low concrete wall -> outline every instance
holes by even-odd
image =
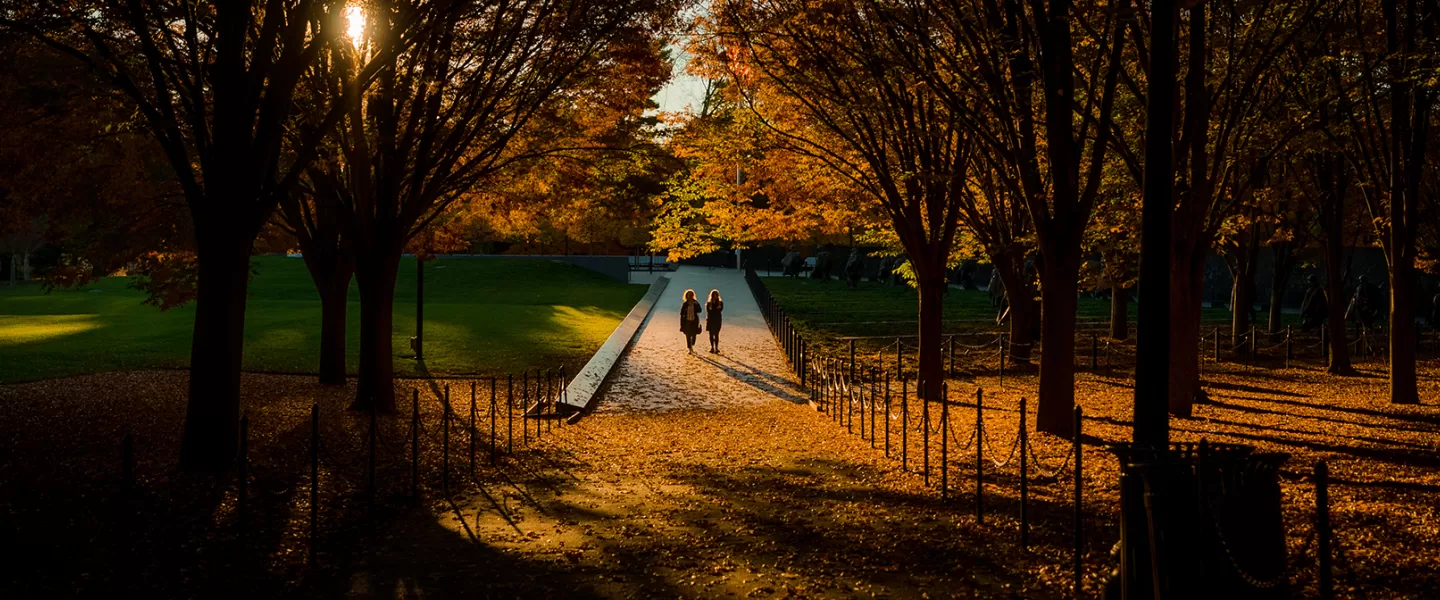
[[[660,277],[652,284],[647,292],[581,370],[570,382],[558,408],[561,413],[573,413],[569,419],[573,422],[591,408],[604,384],[618,362],[632,342],[670,281],[669,277]]]
[[[630,269],[629,265],[630,257],[626,256],[594,255],[512,255],[472,254],[445,254],[436,257],[441,260],[456,259],[505,259],[528,260],[548,260],[572,264],[607,276],[622,282],[628,282]]]

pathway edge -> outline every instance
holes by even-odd
[[[669,276],[661,276],[652,283],[647,291],[586,364],[568,384],[565,396],[558,406],[561,411],[572,413],[567,420],[572,423],[577,421],[592,408],[615,366],[633,343],[670,281]]]

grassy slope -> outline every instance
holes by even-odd
[[[763,282],[799,327],[830,336],[851,336],[913,334],[917,325],[918,300],[915,290],[902,286],[887,288],[879,283],[861,282],[860,287],[852,290],[839,281],[822,282],[806,279],[766,277]],[[996,309],[991,306],[986,292],[952,289],[944,306],[945,329],[946,333],[978,330],[999,331],[1003,328],[995,325]],[[1077,314],[1081,321],[1109,325],[1110,300],[1081,297]],[[1229,321],[1230,313],[1224,309],[1204,309],[1202,317],[1205,321]],[[1132,302],[1128,307],[1132,325],[1136,308]]]
[[[431,374],[496,373],[582,361],[595,351],[642,294],[645,288],[613,281],[596,273],[566,264],[535,260],[455,259],[426,264],[426,368]],[[192,337],[193,303],[165,312],[143,304],[144,294],[128,288],[128,278],[114,277],[84,288],[46,293],[37,285],[0,290],[0,383],[103,371],[187,366]],[[320,305],[314,288],[300,259],[257,256],[247,311],[245,370],[313,373],[318,367]],[[407,343],[415,327],[415,269],[413,259],[401,263],[396,297],[394,347],[397,360],[413,356]],[[352,284],[349,312],[348,355],[352,374],[358,357],[358,297]],[[396,360],[397,374],[417,374],[416,361]]]

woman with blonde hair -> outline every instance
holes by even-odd
[[[687,351],[693,354],[693,347],[697,335],[701,332],[700,319],[702,308],[696,297],[694,289],[687,289],[684,293],[684,299],[680,311],[680,331],[685,334],[687,341]]]
[[[717,289],[712,289],[705,307],[706,313],[706,329],[709,334],[709,339],[711,347],[710,353],[719,353],[719,334],[722,324],[723,302]]]

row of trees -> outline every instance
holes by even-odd
[[[664,0],[560,0],[374,1],[280,0],[211,3],[174,0],[114,2],[82,1],[58,3],[0,3],[0,26],[47,51],[105,85],[84,106],[118,107],[121,115],[96,117],[104,124],[123,124],[140,135],[125,138],[162,156],[167,177],[156,186],[184,202],[146,204],[164,225],[182,222],[177,248],[114,249],[90,254],[133,264],[137,256],[151,258],[162,287],[192,281],[196,310],[182,465],[197,470],[227,470],[235,451],[246,296],[252,253],[283,229],[302,250],[324,305],[322,380],[344,381],[345,296],[353,276],[361,292],[361,365],[355,409],[394,410],[391,316],[396,274],[402,252],[433,250],[481,215],[503,211],[508,193],[539,158],[562,156],[585,162],[597,150],[628,150],[649,97],[668,76],[660,38],[679,7]]]
[[[921,380],[941,380],[940,313],[946,267],[976,254],[994,264],[1011,298],[1016,359],[1028,356],[1027,342],[1041,342],[1038,428],[1068,436],[1073,393],[1076,297],[1085,257],[1102,256],[1107,279],[1120,288],[1133,279],[1139,234],[1138,204],[1147,176],[1147,136],[1167,134],[1173,187],[1169,412],[1188,416],[1200,392],[1198,347],[1204,259],[1220,251],[1236,276],[1236,330],[1246,328],[1259,246],[1276,248],[1283,276],[1303,248],[1321,247],[1331,307],[1332,373],[1351,373],[1342,319],[1345,249],[1373,242],[1384,250],[1389,268],[1392,402],[1416,403],[1415,358],[1416,270],[1437,231],[1434,207],[1440,171],[1428,156],[1436,142],[1440,11],[1433,0],[1310,0],[1264,3],[1224,0],[1186,3],[1171,22],[1177,31],[1172,125],[1154,133],[1145,129],[1152,65],[1150,4],[1106,1],[930,0],[715,0],[695,25],[693,70],[718,82],[713,100],[676,141],[693,159],[689,221],[676,226],[742,244],[781,238],[788,220],[846,223],[909,257],[919,294]],[[1033,283],[1023,272],[1031,255],[1039,275]]]

